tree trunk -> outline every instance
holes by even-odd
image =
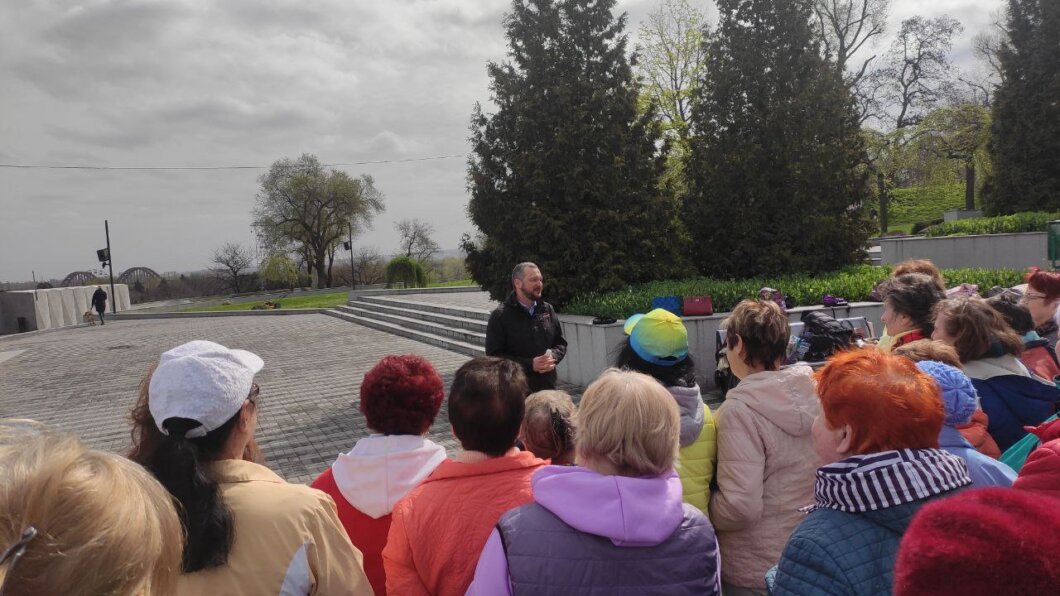
[[[975,210],[975,181],[976,175],[974,162],[967,162],[965,168],[965,177],[966,181],[965,196],[965,209],[970,210]]]
[[[879,222],[881,235],[887,233],[889,226],[889,220],[888,216],[889,206],[889,196],[886,189],[885,178],[884,173],[877,173],[877,183],[879,199]]]
[[[326,284],[327,280],[326,277],[325,256],[321,253],[316,259],[314,266],[317,272],[317,283],[316,285],[317,289],[323,289],[327,287]]]

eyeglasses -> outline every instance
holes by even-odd
[[[1028,301],[1038,299],[1045,301],[1046,299],[1046,295],[1027,292],[1023,296],[1024,301]]]
[[[23,532],[20,539],[6,549],[0,557],[0,566],[9,561],[6,573],[4,577],[4,581],[0,586],[0,596],[2,596],[5,591],[7,580],[12,576],[12,572],[16,564],[25,552],[29,543],[38,535],[38,531],[34,526],[29,526]]]

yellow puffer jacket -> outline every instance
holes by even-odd
[[[667,388],[675,398],[681,410],[681,427],[682,443],[676,468],[682,484],[684,501],[701,510],[704,514],[708,513],[710,486],[713,477],[717,446],[716,430],[711,410],[703,404],[698,385],[691,387],[672,386]],[[695,432],[691,424],[699,425],[700,416],[702,420],[699,431]],[[696,410],[692,410],[693,404]]]

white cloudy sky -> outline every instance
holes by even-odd
[[[111,166],[268,165],[280,157],[314,153],[325,163],[395,160],[466,153],[470,110],[475,101],[488,102],[486,61],[504,58],[505,42],[500,20],[510,3],[503,0],[1,0],[0,5],[0,163]],[[0,169],[0,281],[58,277],[94,266],[94,250],[103,246],[103,220],[109,218],[117,270],[140,264],[161,272],[205,268],[212,250],[226,241],[253,242],[249,224],[260,170],[156,172]],[[388,252],[397,246],[393,223],[414,216],[433,222],[442,248],[456,248],[460,235],[472,228],[466,216],[465,158],[344,167],[351,175],[371,174],[386,197],[387,209],[371,230],[354,241]],[[971,66],[970,38],[988,25],[1003,0],[891,0],[890,29],[912,14],[956,16],[967,27],[953,54],[957,64]],[[659,0],[620,0],[633,30]],[[715,22],[713,5],[703,4]]]

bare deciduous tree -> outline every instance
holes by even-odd
[[[356,281],[357,285],[370,285],[383,283],[385,280],[386,261],[376,248],[368,246],[362,246],[354,253],[354,271],[356,275]]]
[[[837,73],[845,80],[857,102],[860,121],[879,115],[878,94],[881,87],[879,81],[870,76],[869,67],[877,57],[875,53],[862,59],[857,64],[851,64],[853,57],[864,50],[872,39],[881,35],[885,29],[888,5],[888,0],[815,0],[814,7],[816,25],[824,54],[835,66]]]
[[[406,219],[395,223],[395,230],[401,235],[401,250],[404,255],[420,262],[423,266],[427,267],[434,255],[440,248],[433,238],[435,231],[433,225],[418,219]]]
[[[954,18],[945,15],[929,19],[917,16],[904,20],[887,56],[884,67],[873,74],[884,83],[884,96],[892,110],[894,127],[900,129],[918,124],[930,110],[937,106],[950,90],[955,76],[949,60],[949,54],[954,36],[963,30],[962,25]]]
[[[211,262],[214,266],[210,269],[230,287],[233,292],[239,294],[242,290],[242,283],[252,263],[252,258],[249,250],[241,244],[228,242],[214,252]]]

